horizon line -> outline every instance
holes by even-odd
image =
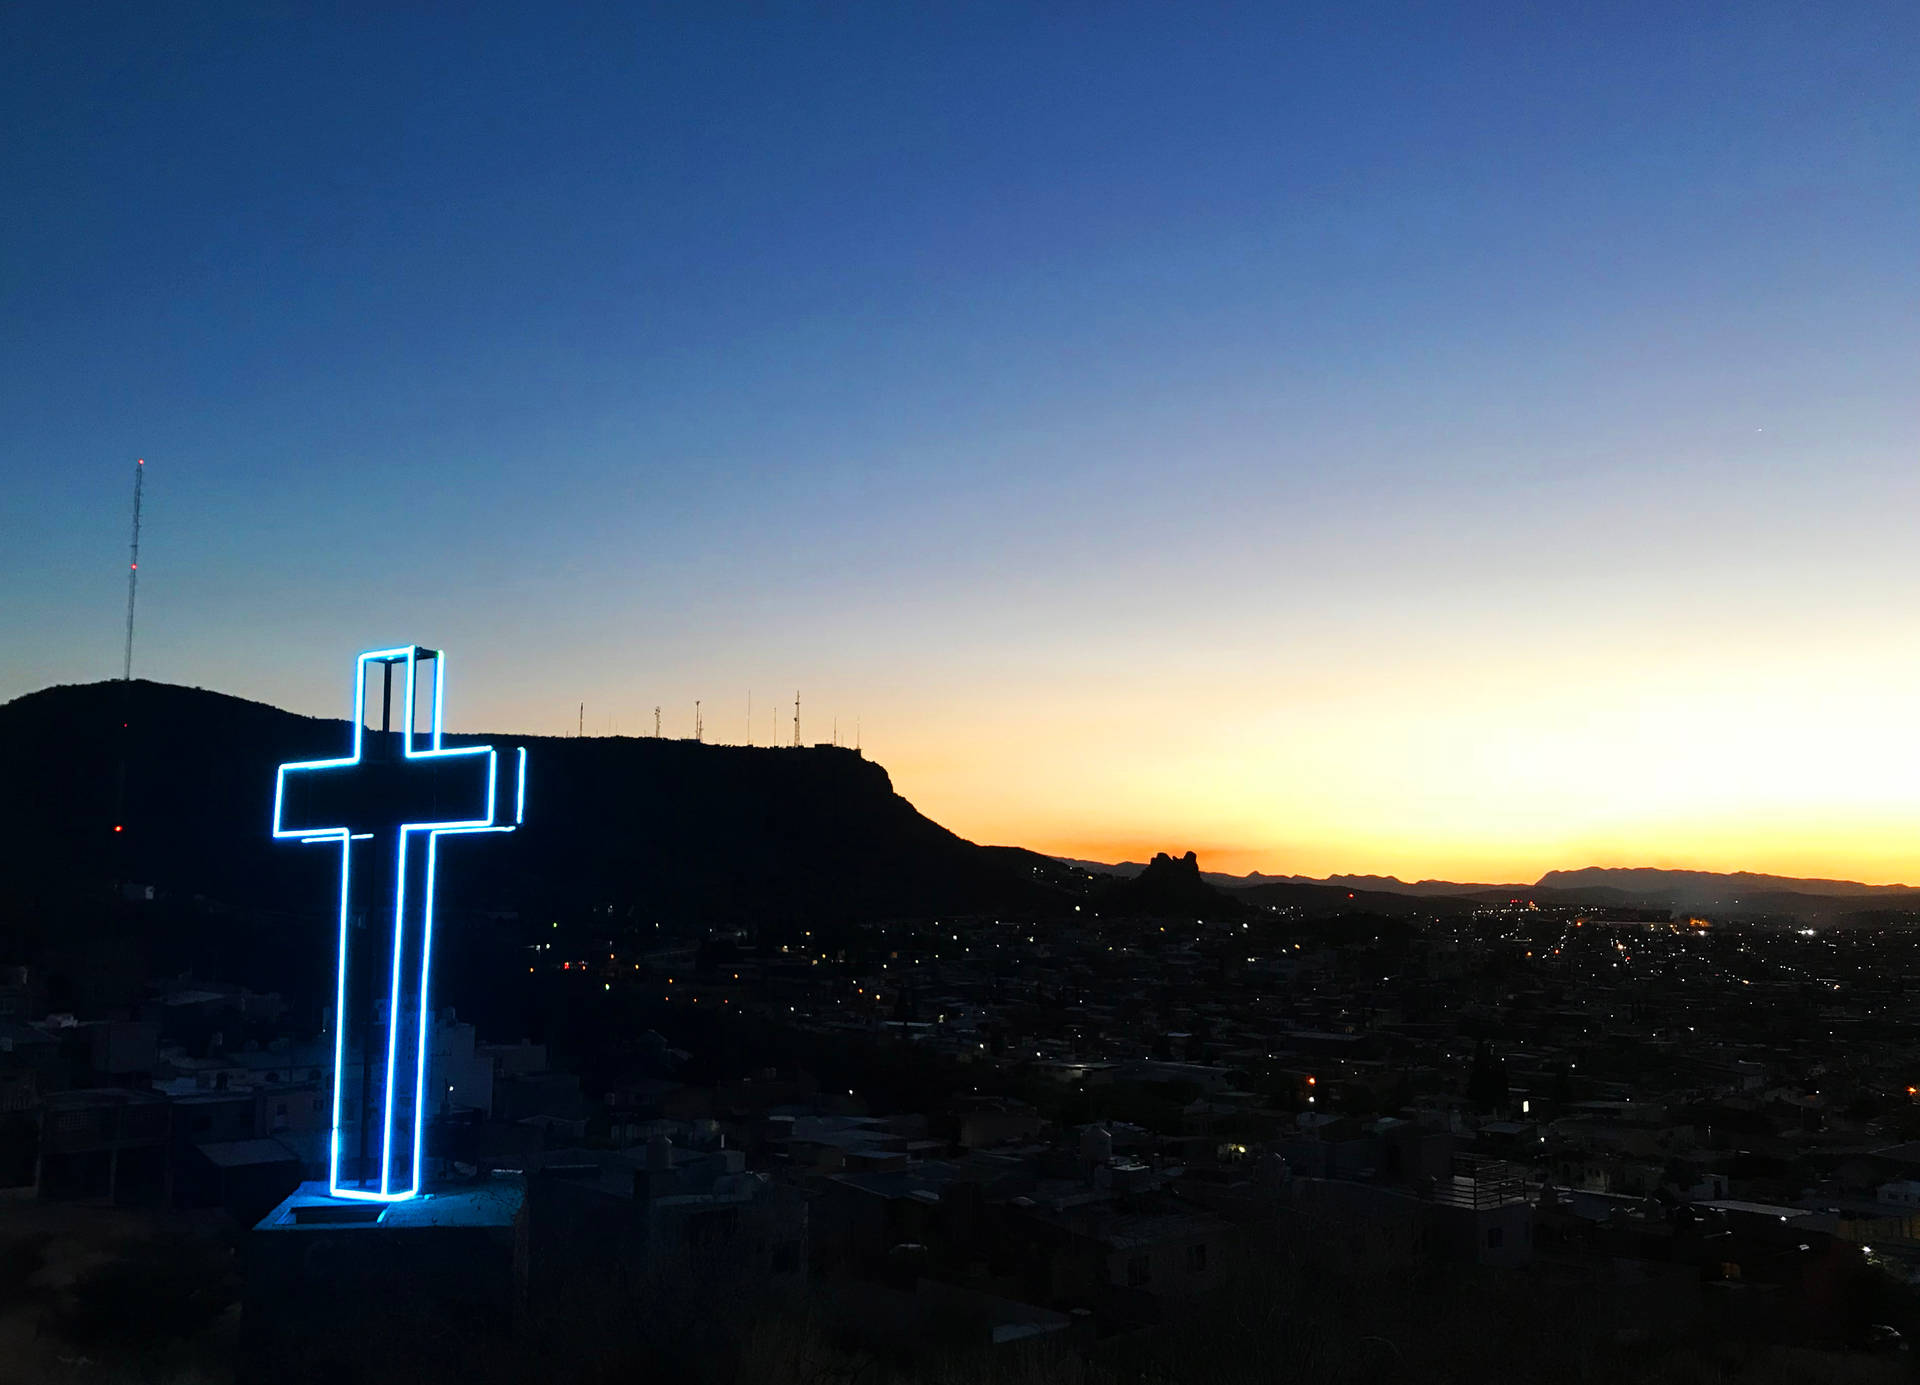
[[[1338,879],[1392,881],[1404,886],[1439,885],[1496,889],[1517,887],[1529,889],[1556,888],[1543,882],[1546,874],[1592,871],[1651,871],[1698,874],[1726,878],[1742,876],[1881,891],[1920,890],[1920,886],[1903,880],[1874,881],[1840,876],[1798,875],[1749,868],[1717,869],[1702,865],[1592,864],[1572,868],[1554,867],[1535,880],[1468,880],[1426,875],[1410,880],[1392,873],[1346,870],[1315,877],[1298,871],[1278,872],[1259,867],[1242,873],[1209,869],[1202,863],[1202,872],[1243,880],[1258,874],[1276,880],[1326,884]],[[508,736],[547,741],[591,740],[654,741],[700,745],[723,750],[783,750],[828,748],[857,753],[891,776],[879,760],[854,747],[825,742],[811,743],[796,747],[791,744],[696,740],[692,737],[610,734],[582,736],[545,732],[492,730],[448,733],[459,737],[491,737]],[[213,688],[148,677],[104,677],[92,680],[50,683],[0,702],[0,707],[67,688],[119,687],[139,683],[226,698],[313,720],[345,722],[345,718],[296,711],[273,702]],[[1010,842],[976,841],[955,830],[953,834],[982,847],[1011,847],[1066,864],[1078,862],[1108,867],[1146,864],[1132,859],[1132,847],[1117,861],[1101,861],[1090,855],[1073,854]],[[1147,854],[1166,854],[1178,859],[1191,849],[1198,859],[1202,854],[1198,848],[1185,848],[1178,852],[1161,848]],[[915,812],[949,831],[954,831],[909,801]],[[1252,854],[1228,850],[1214,854]]]

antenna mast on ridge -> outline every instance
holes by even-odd
[[[654,737],[659,739],[661,732],[661,709],[657,704],[654,710]]]
[[[695,705],[696,712],[695,723],[695,741],[703,741],[703,726],[701,712],[701,701],[696,698]]]
[[[794,719],[793,744],[796,749],[800,746],[800,693],[796,691],[794,707]]]
[[[137,459],[132,518],[129,565],[129,580],[123,672],[123,682],[130,682],[135,628],[135,607],[136,603],[144,469],[144,459]]]
[[[122,717],[119,760],[117,767],[112,832],[119,835],[124,831],[126,819],[126,791],[131,713],[131,672],[134,637],[144,469],[144,458],[137,459],[132,518],[129,563],[129,581],[123,666]]]

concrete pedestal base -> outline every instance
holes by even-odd
[[[306,1183],[252,1228],[246,1249],[241,1379],[263,1385],[345,1385],[350,1382],[458,1380],[473,1385],[501,1378],[526,1296],[526,1185],[518,1178],[497,1177],[391,1204],[329,1199],[324,1184]]]

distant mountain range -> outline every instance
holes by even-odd
[[[1574,889],[1605,887],[1646,894],[1681,893],[1720,903],[1736,903],[1747,897],[1778,894],[1791,894],[1854,898],[1909,899],[1920,893],[1920,888],[1902,884],[1872,885],[1843,880],[1785,877],[1747,872],[1719,873],[1687,870],[1588,867],[1580,870],[1547,872],[1537,883],[1541,888]]]
[[[1201,871],[1201,879],[1223,889],[1242,889],[1265,885],[1307,885],[1328,886],[1351,890],[1376,891],[1417,897],[1527,891],[1535,887],[1523,884],[1477,884],[1431,880],[1404,882],[1393,876],[1336,874],[1324,878],[1299,875],[1275,875],[1258,872],[1238,876],[1217,872]],[[1061,863],[1085,872],[1132,879],[1147,868],[1139,862],[1104,863],[1061,857]]]
[[[447,736],[448,744],[487,742],[529,748],[528,820],[510,837],[449,839],[437,888],[444,930],[435,970],[443,993],[490,1031],[541,1033],[599,1020],[526,966],[529,946],[554,938],[589,955],[599,946],[724,948],[726,933],[740,925],[764,948],[800,939],[856,952],[875,944],[860,924],[965,915],[1043,920],[1094,914],[1257,921],[1277,908],[1314,926],[1383,928],[1525,898],[1546,904],[1833,920],[1838,925],[1911,920],[1920,892],[1901,886],[1682,871],[1592,869],[1551,873],[1532,885],[1203,873],[1193,853],[1163,854],[1146,864],[1065,862],[1016,848],[974,845],[927,818],[894,790],[885,769],[848,748],[751,748],[652,738]],[[46,688],[0,707],[0,840],[8,845],[0,881],[0,964],[29,963],[55,1008],[101,1013],[132,1003],[156,977],[189,974],[276,991],[316,1022],[333,975],[337,853],[270,839],[274,768],[284,761],[341,755],[350,741],[346,722],[307,717],[211,691],[138,681]]]
[[[1479,903],[1518,899],[1557,904],[1621,905],[1713,913],[1721,916],[1808,915],[1920,909],[1920,887],[1769,875],[1746,872],[1722,873],[1688,870],[1591,867],[1550,871],[1534,883],[1488,884],[1425,880],[1409,883],[1387,875],[1337,875],[1321,878],[1255,873],[1239,876],[1200,871],[1200,880],[1231,894],[1277,902],[1292,890],[1345,891],[1377,908],[1384,900],[1423,901],[1429,909],[1441,901]],[[1063,863],[1079,871],[1125,880],[1138,878],[1147,867],[1134,862],[1110,864],[1061,857]],[[1403,912],[1404,906],[1384,908],[1385,912]]]
[[[1390,876],[1229,876],[1201,871],[1191,852],[1146,865],[1063,862],[1022,849],[974,845],[928,819],[895,791],[884,769],[851,749],[751,748],[649,738],[500,736],[447,738],[529,747],[529,812],[525,828],[509,837],[451,842],[439,892],[444,908],[494,923],[499,949],[524,945],[528,920],[598,916],[689,932],[752,923],[761,933],[842,927],[877,920],[957,914],[1058,918],[1079,902],[1121,913],[1179,915],[1281,906],[1312,916],[1448,914],[1519,898],[1560,905],[1654,907],[1716,915],[1875,916],[1920,908],[1920,889],[1689,871],[1590,869],[1550,873],[1531,885],[1400,881]],[[215,952],[237,977],[286,974],[288,950],[323,953],[338,863],[330,852],[269,839],[273,770],[281,761],[337,755],[348,746],[348,726],[204,690],[139,681],[49,688],[0,706],[0,836],[8,845],[7,870],[0,873],[0,954],[29,954],[74,916],[73,899],[105,899],[112,883],[148,887],[177,906],[175,923],[146,927],[141,965],[198,965]],[[126,764],[123,832],[114,832],[121,762]]]

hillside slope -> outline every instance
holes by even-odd
[[[1054,903],[1058,865],[1026,851],[975,846],[927,819],[895,792],[883,767],[846,748],[763,749],[637,738],[548,738],[499,735],[447,739],[529,747],[529,806],[526,827],[512,836],[452,843],[441,889],[448,905],[545,911],[609,907],[687,924],[853,919],[947,911],[1028,911]],[[123,879],[250,909],[308,912],[338,868],[332,852],[271,840],[268,830],[275,768],[282,761],[344,754],[349,727],[204,690],[138,681],[54,687],[0,706],[0,832],[8,842],[12,880],[44,888]],[[115,783],[124,733],[127,762],[125,832],[113,833]]]

